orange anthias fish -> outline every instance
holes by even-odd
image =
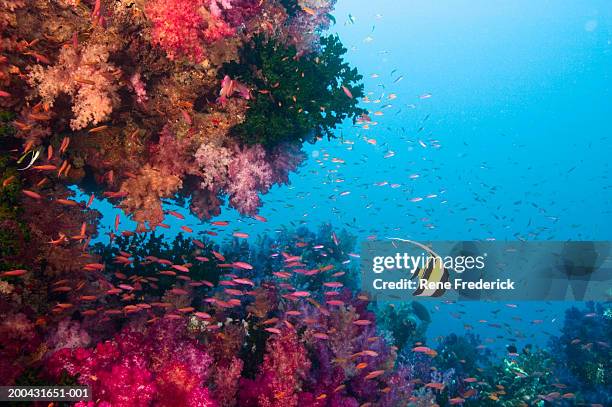
[[[434,350],[428,347],[424,346],[418,346],[414,348],[413,347],[412,351],[426,354],[429,356],[434,357],[437,355],[437,352]]]
[[[353,99],[353,96],[351,92],[346,86],[342,86],[342,89],[344,93],[345,93],[348,98]]]
[[[363,378],[366,380],[370,380],[380,376],[384,374],[386,372],[383,370],[377,370],[369,373]]]
[[[215,251],[212,251],[212,253],[215,257],[217,260],[221,261],[225,261],[225,257],[222,254]]]
[[[177,218],[182,220],[186,218],[181,214],[175,211],[170,210],[168,213],[169,214]]]
[[[302,10],[306,13],[313,16],[317,15],[315,10],[311,8],[306,6],[302,6]]]
[[[232,262],[232,266],[236,268],[247,270],[252,270],[253,268],[254,267],[250,264],[245,262],[238,261],[233,263]]]
[[[22,190],[23,194],[31,198],[38,200],[42,199],[42,196],[39,194],[35,192],[28,190]]]
[[[445,386],[445,384],[444,383],[432,382],[431,383],[427,383],[425,386],[426,388],[430,388],[438,390],[443,390]]]
[[[13,270],[2,272],[1,275],[3,277],[19,277],[25,275],[28,271],[24,269],[15,269],[17,270]]]

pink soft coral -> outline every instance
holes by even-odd
[[[282,184],[289,184],[289,174],[295,171],[302,163],[306,159],[306,155],[301,150],[299,146],[291,144],[283,144],[275,147],[269,154],[269,159],[274,176],[275,183]]]
[[[229,148],[222,147],[207,143],[203,143],[196,152],[195,159],[200,169],[201,188],[217,193],[218,191],[226,186],[228,179],[228,168],[232,160],[232,152]]]
[[[130,79],[130,84],[131,84],[135,94],[137,103],[144,104],[148,99],[145,85],[142,80],[139,72],[135,72]]]
[[[66,46],[61,49],[58,64],[47,68],[37,65],[33,67],[28,79],[30,84],[35,87],[39,95],[47,105],[52,106],[59,95],[63,93],[72,97],[72,109],[75,117],[71,121],[70,125],[73,130],[79,130],[91,124],[95,125],[108,119],[113,110],[119,104],[118,87],[116,78],[119,70],[108,62],[109,52],[103,45],[92,45],[78,50],[71,46]]]
[[[261,204],[259,192],[267,193],[273,182],[273,171],[266,159],[266,153],[264,149],[261,145],[256,145],[251,147],[246,147],[236,153],[234,158],[229,166],[229,170],[230,183],[228,187],[228,192],[230,196],[230,203],[242,213],[250,215],[255,214]]]

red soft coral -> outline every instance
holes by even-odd
[[[216,407],[217,403],[212,399],[207,388],[202,386],[207,378],[211,359],[196,341],[187,336],[184,321],[162,320],[149,327],[142,333],[127,329],[112,340],[99,344],[93,349],[87,348],[63,349],[53,353],[46,363],[47,374],[52,378],[58,379],[64,370],[71,375],[78,375],[79,383],[91,386],[94,398],[114,406],[147,406],[153,404],[160,406]]]
[[[152,39],[154,43],[162,47],[166,52],[170,59],[176,59],[181,56],[187,56],[191,59],[197,61],[202,59],[204,52],[201,41],[202,32],[205,27],[205,21],[202,15],[198,12],[198,8],[203,7],[203,1],[199,0],[154,0],[147,3],[146,10],[147,15],[153,24]]]
[[[310,368],[310,361],[307,355],[307,351],[301,343],[295,331],[285,328],[280,335],[269,339],[260,375],[253,381],[244,378],[240,405],[266,407],[288,407],[297,406],[301,380],[305,377],[306,373]]]
[[[211,6],[207,0],[153,0],[146,5],[146,12],[153,25],[152,34],[152,41],[164,49],[171,60],[186,57],[193,62],[200,62],[205,56],[205,45],[234,34],[234,30],[220,17],[220,10],[215,2],[214,14],[204,6]]]

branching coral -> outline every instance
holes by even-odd
[[[357,99],[363,95],[363,86],[358,84],[362,77],[342,59],[343,55],[346,51],[336,36],[322,37],[320,52],[299,56],[296,47],[257,35],[252,42],[248,44],[241,50],[239,62],[231,62],[224,65],[222,72],[256,90],[260,93],[250,101],[246,120],[233,129],[233,134],[245,143],[258,143],[270,146],[286,140],[303,141],[313,138],[313,135],[333,137],[333,129],[347,118],[354,119],[365,111],[357,107]]]
[[[100,45],[94,45],[84,48],[76,49],[71,46],[66,46],[61,49],[57,64],[47,68],[37,65],[33,67],[29,77],[30,85],[35,86],[39,95],[47,105],[52,106],[60,94],[66,94],[72,97],[72,109],[75,117],[70,121],[71,129],[78,130],[84,128],[91,124],[96,125],[108,119],[113,110],[119,104],[117,76],[120,72],[114,65],[108,62],[109,56],[108,50]]]

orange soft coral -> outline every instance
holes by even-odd
[[[121,193],[128,195],[123,201],[121,205],[128,213],[132,213],[134,220],[140,223],[148,222],[153,227],[163,222],[164,216],[161,204],[161,199],[170,197],[182,187],[182,182],[180,178],[174,175],[165,173],[146,164],[135,178],[129,178],[121,185]]]

